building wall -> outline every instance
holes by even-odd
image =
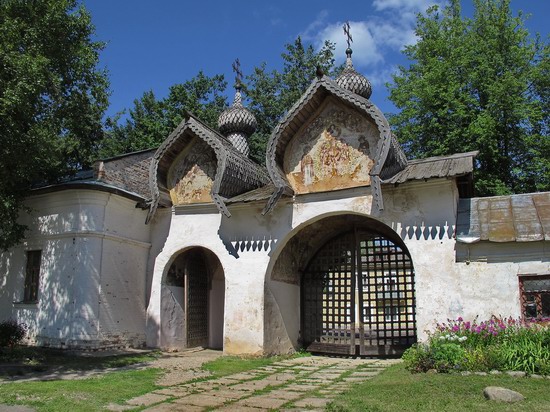
[[[112,194],[91,190],[67,190],[32,197],[27,201],[32,213],[22,216],[22,222],[31,228],[23,244],[3,254],[0,259],[3,292],[0,298],[0,309],[3,318],[14,318],[29,325],[29,342],[50,346],[101,347],[116,345],[143,345],[145,341],[145,287],[146,271],[149,248],[149,228],[144,225],[145,212],[135,208],[135,202]],[[26,250],[42,249],[38,303],[29,304],[20,303],[23,297],[26,259]]]
[[[312,224],[330,216],[351,214],[377,220],[392,229],[404,242],[410,253],[415,271],[417,330],[420,339],[425,339],[427,330],[433,330],[436,323],[460,316],[483,319],[495,314],[520,317],[518,278],[519,272],[534,273],[549,272],[548,246],[543,242],[519,245],[519,256],[511,260],[503,244],[484,252],[491,257],[487,261],[469,262],[460,261],[461,251],[454,238],[458,195],[454,181],[450,179],[436,179],[426,182],[410,182],[394,187],[383,187],[385,209],[381,212],[374,207],[370,188],[356,188],[330,193],[301,195],[292,200],[281,201],[272,213],[261,216],[262,204],[230,205],[231,218],[222,217],[211,205],[175,208],[166,244],[156,260],[148,316],[148,324],[159,325],[162,314],[159,286],[170,261],[181,251],[194,246],[205,247],[214,253],[221,263],[225,280],[225,297],[223,318],[224,352],[230,354],[287,353],[299,348],[300,320],[300,274],[289,261],[283,277],[275,263],[292,238]],[[163,346],[158,327],[148,330],[148,345]],[[529,258],[518,258],[523,254]],[[296,249],[295,254],[304,252]]]
[[[145,212],[135,208],[135,202],[113,194],[91,190],[69,190],[32,197],[29,201],[32,213],[22,218],[31,229],[24,243],[0,255],[0,312],[2,319],[14,318],[29,325],[31,342],[55,346],[97,347],[147,344],[156,347],[169,347],[172,339],[179,339],[185,331],[176,328],[178,316],[162,305],[163,279],[172,260],[181,252],[193,247],[205,247],[221,262],[213,280],[210,295],[210,347],[222,347],[227,354],[288,353],[298,348],[300,333],[300,273],[290,262],[280,267],[275,264],[296,235],[329,216],[354,215],[376,220],[391,228],[404,242],[410,253],[414,267],[417,304],[417,328],[420,339],[439,322],[458,317],[484,319],[494,315],[520,317],[518,275],[550,274],[550,247],[546,241],[503,244],[484,242],[468,245],[456,243],[454,237],[458,194],[453,179],[435,179],[427,182],[410,182],[394,187],[383,187],[385,209],[379,212],[373,204],[369,188],[355,188],[323,194],[307,194],[280,201],[274,211],[265,216],[261,215],[263,202],[230,206],[231,218],[221,216],[214,205],[190,205],[159,212],[150,225],[145,225]],[[38,304],[22,304],[27,250],[42,249],[41,279]],[[173,324],[163,329],[163,320]]]
[[[225,353],[234,354],[262,354],[264,335],[264,299],[265,271],[270,260],[269,256],[279,234],[289,230],[290,226],[290,217],[285,211],[272,214],[266,218],[261,215],[262,205],[233,206],[231,219],[220,215],[214,205],[203,205],[176,207],[172,216],[170,231],[162,251],[156,259],[150,301],[148,309],[148,346],[169,347],[170,343],[162,340],[164,335],[173,333],[161,330],[162,316],[168,315],[168,308],[162,305],[162,287],[167,270],[175,257],[183,251],[193,247],[203,247],[209,250],[219,259],[225,282],[223,316],[223,348]],[[220,297],[219,285],[213,295]],[[221,316],[219,309],[216,318]]]
[[[285,352],[297,347],[300,313],[299,272],[295,280],[287,275],[282,277],[283,281],[274,280],[274,267],[277,256],[281,254],[291,238],[309,225],[326,217],[341,214],[357,214],[376,219],[394,230],[404,242],[410,253],[415,271],[417,329],[420,340],[427,338],[426,331],[433,330],[436,324],[457,317],[486,319],[493,315],[520,317],[520,307],[518,274],[550,274],[549,245],[545,242],[531,242],[520,244],[479,244],[471,246],[471,253],[478,261],[472,262],[461,261],[464,245],[457,244],[454,238],[458,194],[453,180],[440,179],[427,182],[410,182],[394,187],[383,187],[385,208],[382,212],[375,209],[368,188],[364,193],[348,191],[346,197],[333,193],[325,196],[315,195],[296,197],[295,203],[278,207],[292,209],[292,229],[278,242],[271,256],[271,262],[267,272],[265,304],[265,337],[264,347],[267,352]]]

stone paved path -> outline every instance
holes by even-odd
[[[350,385],[372,378],[389,365],[401,361],[397,360],[363,359],[351,359],[320,357],[304,357],[280,361],[271,365],[244,372],[223,377],[168,386],[145,395],[129,400],[126,405],[111,405],[110,410],[115,411],[129,410],[140,407],[149,412],[174,411],[229,411],[256,412],[274,410],[284,411],[323,410],[326,404],[338,394],[346,390]]]

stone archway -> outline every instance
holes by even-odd
[[[223,348],[223,330],[225,287],[225,280],[222,266],[218,258],[210,251],[201,247],[193,247],[177,254],[169,264],[161,288],[161,347],[168,349],[181,349],[195,347]]]
[[[414,268],[407,247],[397,233],[384,223],[364,215],[354,214],[339,214],[318,218],[314,221],[303,225],[284,245],[273,262],[267,285],[269,295],[266,299],[266,325],[272,326],[278,333],[285,332],[295,347],[303,347],[313,352],[360,355],[385,355],[399,353],[417,340]],[[278,337],[266,330],[266,343],[270,351],[275,352]]]

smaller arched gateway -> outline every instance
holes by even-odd
[[[178,254],[169,265],[162,286],[162,294],[161,305],[162,309],[161,326],[162,347],[174,349],[180,349],[200,346],[221,349],[223,345],[223,331],[224,297],[225,284],[223,270],[217,257],[209,250],[199,247],[194,247]]]
[[[316,352],[357,355],[379,355],[399,353],[416,342],[416,325],[414,279],[414,270],[409,254],[400,239],[393,239],[378,230],[355,226],[347,232],[332,237],[320,247],[306,267],[301,282],[301,297],[302,315],[301,319],[302,341],[308,351]]]

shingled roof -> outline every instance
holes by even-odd
[[[472,173],[474,166],[473,160],[479,152],[474,150],[473,152],[462,153],[446,156],[432,157],[423,159],[409,160],[407,166],[402,170],[382,182],[386,184],[398,184],[410,180],[423,180],[431,178],[456,177]]]
[[[550,192],[544,192],[515,195],[465,199],[460,199],[457,218],[457,241],[465,243],[474,243],[479,241],[502,242],[524,242],[550,240]]]
[[[93,169],[88,169],[80,171],[73,175],[69,176],[54,184],[38,184],[33,187],[32,194],[46,193],[63,190],[74,189],[81,189],[105,191],[123,196],[132,199],[138,200],[140,204],[144,204],[146,200],[150,199],[150,192],[148,183],[149,177],[149,168],[151,160],[156,149],[148,149],[97,160],[98,161],[94,162]]]
[[[292,195],[293,191],[281,167],[283,163],[284,151],[290,141],[304,123],[328,96],[333,96],[343,103],[365,114],[373,120],[380,134],[380,140],[376,152],[374,165],[370,173],[374,199],[379,208],[383,210],[383,204],[380,185],[382,179],[388,179],[406,167],[407,160],[401,148],[392,134],[388,122],[380,110],[367,99],[343,88],[327,76],[323,76],[320,78],[316,78],[301,97],[290,109],[274,130],[268,143],[266,158],[266,166],[275,188],[264,210],[264,214],[269,212],[283,194]]]
[[[212,198],[221,213],[227,216],[231,216],[225,204],[226,199],[263,186],[269,181],[265,170],[242,154],[223,136],[203,123],[193,115],[189,114],[162,144],[157,150],[150,164],[149,183],[152,196],[147,222],[152,218],[158,206],[170,207],[171,203],[167,181],[168,171],[172,163],[193,138],[198,138],[202,140],[212,148],[217,159],[217,169],[211,193]]]

